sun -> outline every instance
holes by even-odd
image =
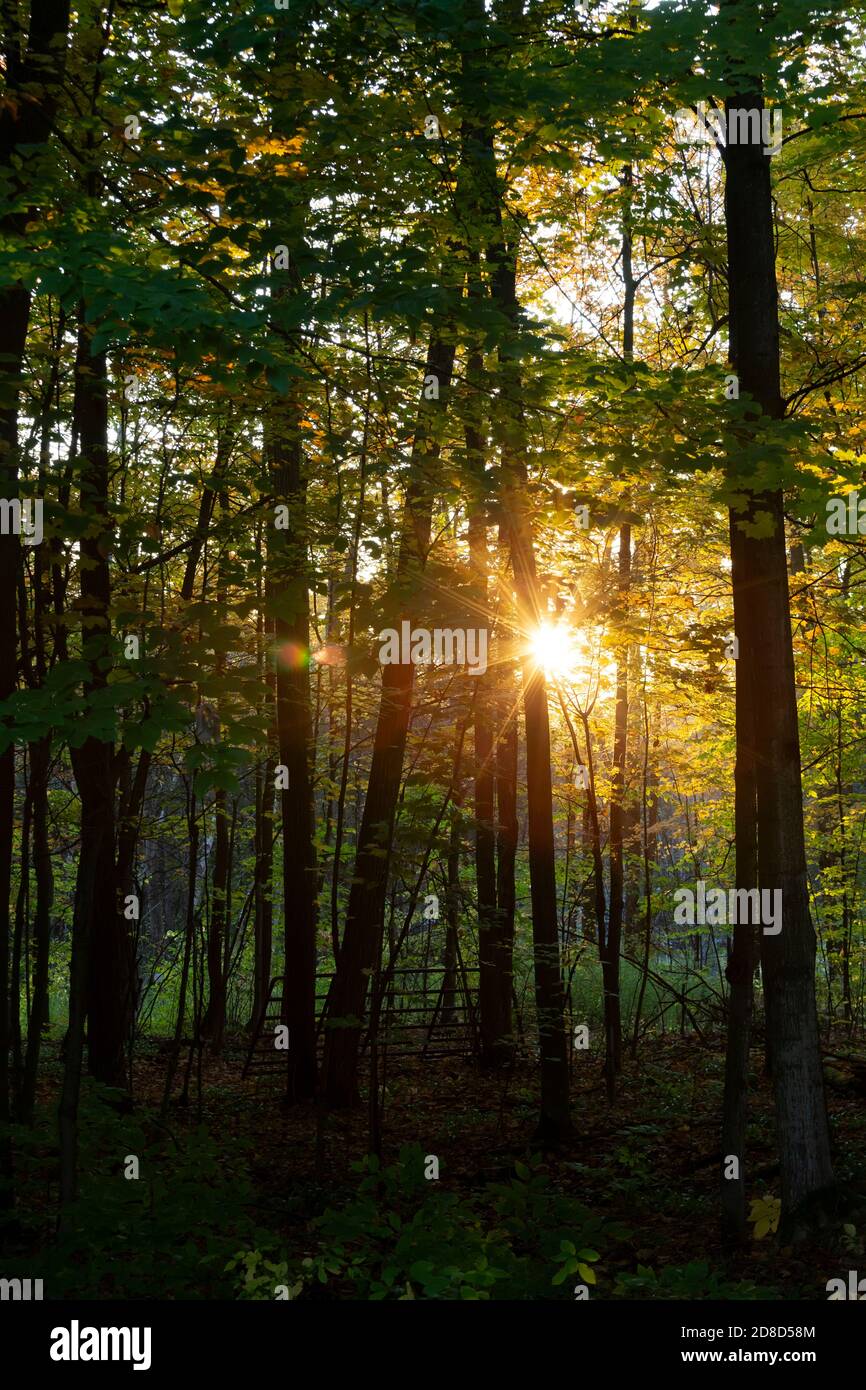
[[[551,678],[563,678],[574,673],[579,657],[576,638],[566,625],[548,622],[542,622],[530,636],[529,650],[536,664]]]

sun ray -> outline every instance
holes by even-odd
[[[580,663],[579,641],[566,623],[543,621],[529,635],[529,654],[537,667],[550,679],[566,679],[574,676]]]

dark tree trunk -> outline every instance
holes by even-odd
[[[456,791],[450,810],[450,826],[447,861],[445,915],[445,938],[443,954],[443,978],[441,992],[441,1022],[447,1028],[456,1022],[456,1004],[460,894],[460,856],[462,840],[462,819],[461,815],[462,793]]]
[[[74,901],[69,989],[69,1015],[59,1113],[61,1203],[66,1207],[77,1194],[78,1112],[83,1053],[85,1018],[89,1016],[89,1064],[93,1075],[107,1084],[121,1087],[124,1082],[124,1046],[130,964],[121,948],[115,875],[113,743],[91,736],[70,753],[81,802],[80,841]],[[111,658],[108,491],[107,396],[104,354],[90,354],[90,331],[81,312],[76,363],[75,418],[80,447],[81,506],[92,522],[81,541],[80,602],[83,653],[91,671],[84,685],[84,703],[105,689]]]
[[[758,878],[762,889],[782,892],[782,930],[774,936],[761,932],[761,952],[769,1049],[772,1068],[784,1208],[788,1224],[807,1201],[832,1188],[834,1182],[822,1076],[815,988],[815,937],[809,913],[804,842],[799,742],[782,493],[775,490],[749,496],[750,509],[770,535],[746,535],[741,512],[733,522],[742,530],[742,583],[748,595],[752,640],[741,641],[738,661],[746,663],[741,676],[761,696],[754,701],[754,740],[758,828]],[[727,226],[731,353],[742,392],[750,395],[763,415],[777,421],[782,415],[777,288],[775,274],[770,165],[760,144],[731,144],[726,151],[725,209]],[[760,90],[730,96],[726,108],[762,109]],[[734,455],[731,483],[739,490],[749,486]],[[757,10],[749,4],[747,14],[755,17]]]
[[[36,888],[33,940],[34,958],[31,999],[19,1112],[22,1123],[32,1123],[42,1034],[49,1022],[49,958],[51,911],[54,889],[47,821],[48,775],[50,763],[50,738],[31,745],[31,782],[34,800],[33,835],[33,858]]]
[[[746,1130],[748,1110],[748,1081],[753,1001],[753,974],[758,957],[754,926],[738,923],[733,930],[733,943],[726,970],[729,987],[726,1058],[722,1124],[722,1211],[723,1233],[730,1242],[741,1240],[746,1230]],[[755,658],[742,659],[749,628],[749,592],[744,587],[743,534],[732,512],[730,526],[735,628],[741,646],[736,671],[735,845],[736,849],[736,888],[750,890],[758,885],[757,811],[755,765],[754,693],[748,677]],[[736,1159],[736,1171],[732,1170],[731,1159]]]
[[[6,75],[0,118],[0,164],[11,206],[27,191],[32,164],[38,165],[41,149],[51,137],[66,58],[66,37],[69,24],[69,0],[32,0],[29,16],[29,29],[25,46],[17,6],[4,8]],[[0,496],[8,500],[18,497],[18,405],[30,307],[30,291],[19,281],[0,287]],[[9,959],[11,878],[15,820],[15,752],[12,744],[0,754],[0,1129],[9,1121]],[[11,532],[0,537],[0,703],[7,701],[15,691],[17,679],[16,607],[19,538]],[[20,244],[26,236],[25,228],[31,214],[24,207],[0,218],[0,233],[10,244]],[[0,1208],[11,1204],[11,1151],[6,1133],[0,1140]]]
[[[548,700],[544,671],[528,656],[523,663],[522,681],[525,728],[529,858],[536,1004],[541,1071],[541,1105],[537,1135],[541,1144],[554,1144],[570,1132],[568,1045],[565,1027],[563,984],[560,965],[552,795],[552,778]],[[509,444],[503,450],[502,504],[509,543],[520,631],[532,632],[540,618],[532,523],[528,512],[526,470],[520,451]],[[494,296],[511,322],[516,322],[517,308],[514,292],[514,262],[500,265],[494,278]],[[521,400],[519,367],[504,352],[501,356],[502,398],[512,404]]]
[[[522,681],[526,747],[528,829],[536,1003],[541,1071],[541,1105],[538,1130],[539,1142],[554,1144],[570,1132],[568,1045],[565,1024],[563,983],[560,966],[548,698],[544,671],[528,656],[523,659]],[[502,526],[508,542],[517,604],[517,630],[530,634],[541,619],[533,530],[527,493],[528,481],[522,445],[525,436],[520,365],[509,348],[508,338],[517,330],[519,314],[516,292],[516,247],[507,243],[498,200],[490,209],[492,222],[488,250],[492,298],[507,326],[499,346],[499,397],[505,416],[501,471]],[[487,131],[486,142],[494,189],[498,196],[491,136]]]
[[[616,1078],[622,1067],[622,1036],[620,986],[620,959],[624,898],[624,838],[626,817],[624,799],[629,703],[628,664],[628,645],[625,641],[620,644],[617,656],[616,693],[610,810],[609,872],[610,879],[607,927],[599,933],[604,995],[605,1051],[604,1072],[609,1100],[614,1098]],[[630,586],[631,552],[631,526],[623,523],[619,533],[620,544],[618,586],[621,603],[627,604]]]
[[[264,1011],[271,976],[273,924],[272,875],[274,835],[274,782],[276,759],[271,755],[265,763],[257,796],[254,852],[255,862],[254,909],[254,983],[252,1017],[251,1022],[253,1026]]]
[[[114,744],[105,738],[87,737],[81,748],[70,752],[81,801],[82,856],[88,871],[75,887],[91,913],[86,932],[88,1041],[88,1060],[90,1072],[104,1084],[121,1088],[125,1083],[125,1044],[128,1038],[132,1007],[132,964],[126,923],[119,911],[115,865]],[[82,629],[82,649],[91,673],[85,692],[86,700],[106,688],[112,659],[110,614],[111,588],[109,560],[113,531],[109,515],[108,411],[106,354],[91,354],[92,327],[84,323],[84,306],[81,307],[76,363],[75,416],[80,452],[80,498],[82,510],[89,518],[88,532],[80,539],[80,613]],[[96,877],[92,885],[88,877],[94,865]]]
[[[310,577],[306,471],[301,432],[303,406],[297,383],[284,400],[274,396],[266,420],[267,453],[274,503],[288,507],[288,527],[279,529],[272,523],[268,543],[268,616],[273,618],[276,654],[276,724],[279,763],[287,770],[288,785],[280,788],[283,922],[285,956],[282,1020],[289,1030],[286,1101],[290,1103],[315,1096],[317,1079],[316,1026],[316,994],[318,886],[315,822],[313,725],[310,686]],[[275,85],[272,124],[276,136],[294,135],[293,103],[304,106],[296,35],[291,26],[278,28],[274,67]],[[275,313],[279,318],[280,306],[304,289],[292,246],[284,279],[274,296]],[[300,196],[291,216],[296,243],[301,245],[307,210]],[[292,353],[300,344],[296,330],[290,330],[285,337]]]
[[[229,891],[231,864],[231,851],[226,790],[219,786],[214,793],[214,837],[210,904],[205,951],[208,985],[208,1000],[202,1021],[201,1034],[208,1039],[212,1052],[220,1054],[225,1041],[230,922]],[[224,552],[221,548],[217,569],[216,590],[216,609],[220,622],[225,622],[227,615],[227,590]],[[224,675],[226,664],[225,653],[220,649],[216,656],[215,668],[218,679]],[[221,516],[225,519],[228,513],[228,495],[221,491],[219,498]],[[220,471],[220,460],[225,446],[221,439],[215,473]],[[218,737],[222,738],[222,720],[218,718]]]
[[[263,766],[257,766],[255,788],[254,865],[254,893],[253,910],[254,932],[254,974],[252,1010],[249,1025],[251,1029],[255,1027],[265,1008],[271,976],[273,939],[273,867],[276,753],[270,750]],[[276,716],[275,693],[275,673],[266,648],[273,642],[273,623],[266,614],[266,574],[259,568],[256,579],[258,608],[257,617],[257,662],[261,681],[268,687],[271,708]],[[275,725],[271,730],[269,747],[273,750],[276,740]],[[259,527],[257,544],[262,545],[263,533]]]
[[[519,355],[514,349],[520,315],[516,294],[517,242],[509,242],[503,218],[503,189],[498,175],[492,129],[485,106],[486,83],[477,75],[471,96],[476,112],[477,146],[473,163],[478,188],[477,206],[486,223],[486,257],[493,303],[501,316],[498,349],[498,399],[502,442],[499,495],[502,508],[502,530],[509,547],[517,609],[517,627],[526,640],[541,618],[525,455],[526,430],[522,405],[523,387]],[[527,655],[521,665],[526,748],[528,830],[535,986],[541,1077],[541,1102],[537,1136],[542,1144],[554,1144],[570,1132],[568,1044],[565,1026],[564,995],[560,963],[548,699],[544,671]],[[500,15],[516,37],[522,26],[522,0],[504,0]],[[485,18],[477,0],[468,0],[466,18],[477,28]],[[510,50],[503,44],[494,61],[507,65]]]
[[[224,1045],[226,1018],[227,986],[225,966],[225,941],[228,928],[226,909],[229,866],[229,836],[225,789],[219,788],[214,793],[214,848],[211,884],[211,899],[206,948],[208,987],[208,1002],[202,1024],[202,1035],[207,1037],[213,1052],[219,1053]]]
[[[377,968],[381,947],[391,842],[412,703],[414,669],[411,662],[382,667],[382,690],[367,792],[357,840],[357,850],[343,939],[329,1001],[323,1065],[323,1084],[327,1102],[333,1106],[356,1104],[358,1097],[357,1076],[360,1030],[370,971]],[[435,465],[441,449],[435,422],[444,417],[453,368],[454,346],[433,335],[428,351],[424,377],[435,376],[439,384],[439,400],[420,402],[402,522],[397,581],[407,593],[419,579],[425,563],[431,535],[433,502],[437,479]],[[410,604],[404,616],[411,618]]]
[[[161,1113],[165,1115],[169,1106],[173,1084],[182,1048],[191,962],[196,925],[196,886],[198,869],[199,833],[194,794],[189,790],[187,798],[188,855],[186,909],[183,954],[174,1037],[167,1063]],[[195,995],[195,981],[193,987]]]
[[[28,951],[26,925],[28,918],[28,903],[31,857],[31,843],[34,792],[32,778],[28,770],[21,819],[20,852],[14,922],[9,990],[10,1026],[10,1048],[12,1056],[12,1112],[18,1114],[20,1110],[23,1070],[21,1019],[21,989],[22,957]]]
[[[497,668],[494,677],[494,712],[496,732],[495,756],[496,830],[496,967],[494,976],[497,992],[496,1015],[502,1041],[499,1056],[512,1057],[515,1045],[513,1013],[513,952],[515,931],[516,893],[515,875],[519,832],[518,809],[518,719],[514,698],[515,685],[513,666],[509,663]]]
[[[618,643],[611,793],[610,797],[609,900],[607,927],[599,931],[604,996],[605,1056],[604,1072],[609,1100],[614,1099],[617,1076],[622,1067],[622,1035],[620,985],[620,962],[624,901],[624,845],[627,817],[624,801],[629,717],[629,641],[626,635]],[[623,315],[623,358],[631,363],[634,353],[634,314],[636,287],[632,256],[632,204],[633,170],[628,164],[623,171],[622,185],[624,193],[621,257],[624,292]],[[624,522],[619,528],[618,621],[627,623],[631,578],[631,526]]]
[[[477,678],[473,707],[474,745],[475,874],[478,905],[479,995],[481,1062],[486,1065],[499,1063],[509,1057],[510,1013],[510,981],[506,990],[501,975],[500,933],[497,913],[494,787],[495,783],[494,734],[491,716],[493,673],[488,671]],[[473,597],[480,620],[490,628],[488,561],[487,499],[485,493],[485,437],[478,424],[467,419],[464,430],[470,475],[478,491],[470,506],[468,537],[473,584]],[[484,363],[480,353],[472,352],[467,363],[467,380],[474,397],[471,405],[479,400]]]
[[[287,1099],[296,1100],[313,1097],[316,1085],[316,1033],[315,998],[317,905],[317,868],[314,838],[314,804],[311,767],[312,724],[309,675],[310,648],[306,505],[306,487],[299,430],[300,412],[290,406],[278,421],[272,419],[271,464],[273,493],[277,503],[289,506],[289,525],[287,530],[272,530],[269,561],[271,603],[275,625],[276,659],[276,713],[279,762],[287,771],[288,785],[279,791],[282,821],[283,915],[285,950],[285,985],[283,995],[283,1021],[289,1028]]]
[[[33,865],[36,891],[32,946],[31,992],[26,1045],[18,1113],[22,1123],[31,1124],[33,1120],[38,1069],[43,1031],[49,1025],[49,961],[51,910],[53,903],[54,881],[48,830],[48,794],[52,741],[50,734],[30,745],[30,776],[33,799]],[[50,566],[40,545],[34,557],[33,606],[33,657],[32,682],[35,689],[43,686],[48,670],[47,640],[50,630],[48,618],[50,605]],[[45,399],[40,450],[40,497],[44,493],[50,462],[50,402],[59,384],[61,328],[58,324],[55,353]]]
[[[117,858],[116,879],[123,932],[127,935],[130,964],[130,1007],[129,1027],[134,1031],[136,1007],[139,1001],[135,968],[139,943],[140,921],[138,917],[127,919],[125,905],[128,897],[136,895],[135,866],[141,827],[141,822],[152,756],[149,750],[141,749],[130,785],[123,789],[117,815]],[[125,749],[121,751],[128,780],[129,755]]]

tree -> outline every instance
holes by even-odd
[[[749,599],[734,615],[740,618],[738,679],[752,695],[757,825],[757,873],[761,888],[782,891],[782,930],[776,935],[761,934],[761,955],[784,1203],[789,1222],[807,1205],[833,1189],[833,1177],[823,1085],[815,992],[815,938],[809,912],[804,841],[798,722],[789,604],[783,494],[779,487],[757,492],[746,487],[747,509],[734,507],[733,525],[742,535],[732,548],[734,586]],[[725,209],[727,236],[731,360],[737,371],[741,391],[755,404],[745,415],[752,433],[782,418],[778,310],[769,161],[760,144],[730,144],[725,151]],[[756,73],[726,98],[726,111],[763,109],[764,101]],[[751,877],[749,808],[743,807],[743,874]],[[736,23],[757,24],[757,6],[737,5]],[[748,763],[741,775],[743,801],[750,795]],[[737,732],[748,737],[747,704]],[[742,465],[736,468],[737,486],[743,488]]]
[[[32,187],[44,150],[51,138],[65,65],[69,10],[68,0],[32,0],[25,36],[25,18],[17,7],[4,6],[6,73],[6,93],[0,116],[0,169],[6,202],[0,226],[3,236],[26,251]],[[7,501],[18,497],[18,407],[32,292],[24,279],[15,278],[0,290],[0,490]],[[9,1119],[9,909],[15,805],[14,746],[10,743],[0,754],[0,1127]],[[16,532],[0,535],[0,703],[8,700],[17,687],[16,598],[20,548]],[[3,1179],[11,1178],[11,1152],[4,1138],[0,1158]],[[3,1191],[0,1200],[5,1204],[10,1195]]]

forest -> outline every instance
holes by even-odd
[[[0,1286],[4,1299],[107,1301],[313,1301],[826,1302],[866,1297],[866,1063],[866,5],[852,0],[4,0],[0,131]]]

